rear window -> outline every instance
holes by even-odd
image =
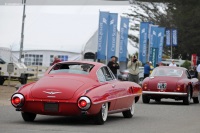
[[[77,74],[81,74],[86,75],[84,74],[89,74],[92,69],[92,68],[95,66],[91,64],[79,63],[72,63],[74,64],[70,63],[64,63],[66,64],[62,63],[59,63],[61,64],[56,64],[51,70],[49,73],[49,74],[60,73],[66,73]]]
[[[159,67],[155,69],[154,69],[151,75],[149,75],[154,77],[155,76],[164,76],[177,77],[181,77],[183,73],[183,70],[171,68],[172,67],[166,68],[167,67],[163,68],[159,68]]]

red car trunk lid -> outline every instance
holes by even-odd
[[[61,99],[66,100],[72,98],[74,94],[84,83],[80,81],[64,77],[58,77],[55,76],[51,77],[46,77],[41,79],[37,82],[36,83],[31,89],[31,94],[33,98],[42,99],[47,99],[51,98],[56,99]]]
[[[171,77],[157,76],[153,78],[150,78],[148,85],[148,89],[150,89],[150,91],[164,91],[168,92],[173,91],[177,88],[177,83],[179,79],[178,77]]]

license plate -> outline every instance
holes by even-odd
[[[166,89],[167,85],[167,83],[158,83],[157,88],[162,90],[165,89]]]
[[[50,112],[58,112],[58,107],[59,107],[58,103],[45,103],[44,106],[44,110]]]

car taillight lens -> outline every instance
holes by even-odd
[[[81,100],[80,102],[79,100],[79,106],[82,107],[82,108],[87,106],[87,102],[85,100]]]
[[[184,85],[177,85],[176,91],[177,90],[178,91],[182,91],[184,89]]]
[[[12,99],[12,103],[16,105],[20,103],[21,101],[21,99],[17,97],[16,97]]]
[[[146,82],[143,86],[143,90],[147,90],[147,85]]]
[[[87,97],[80,97],[78,101],[78,107],[82,110],[88,110],[90,107],[91,106],[91,102],[89,98]]]
[[[21,94],[14,94],[11,98],[11,102],[14,107],[19,108],[17,107],[22,107],[24,104],[24,96]]]

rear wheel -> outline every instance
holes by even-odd
[[[188,96],[184,97],[183,102],[183,104],[188,105],[190,104],[191,97],[191,93],[190,86],[187,91],[187,95]]]
[[[143,104],[144,103],[149,103],[150,102],[150,98],[146,95],[142,95]]]
[[[108,112],[108,103],[104,103],[104,105],[103,103],[100,111],[94,118],[95,125],[96,124],[100,125],[105,124],[103,123],[107,120]]]
[[[3,85],[5,80],[4,77],[0,77],[0,85]]]
[[[194,103],[199,103],[199,101],[198,97],[194,97],[193,100]]]
[[[130,110],[123,111],[122,113],[125,119],[126,118],[132,118],[133,114],[134,116],[135,108],[135,101],[134,99],[132,106],[128,109]]]
[[[36,116],[36,114],[27,112],[21,112],[22,117],[24,121],[31,122],[35,120]]]
[[[161,102],[161,99],[160,98],[156,98],[155,101],[157,102]]]

